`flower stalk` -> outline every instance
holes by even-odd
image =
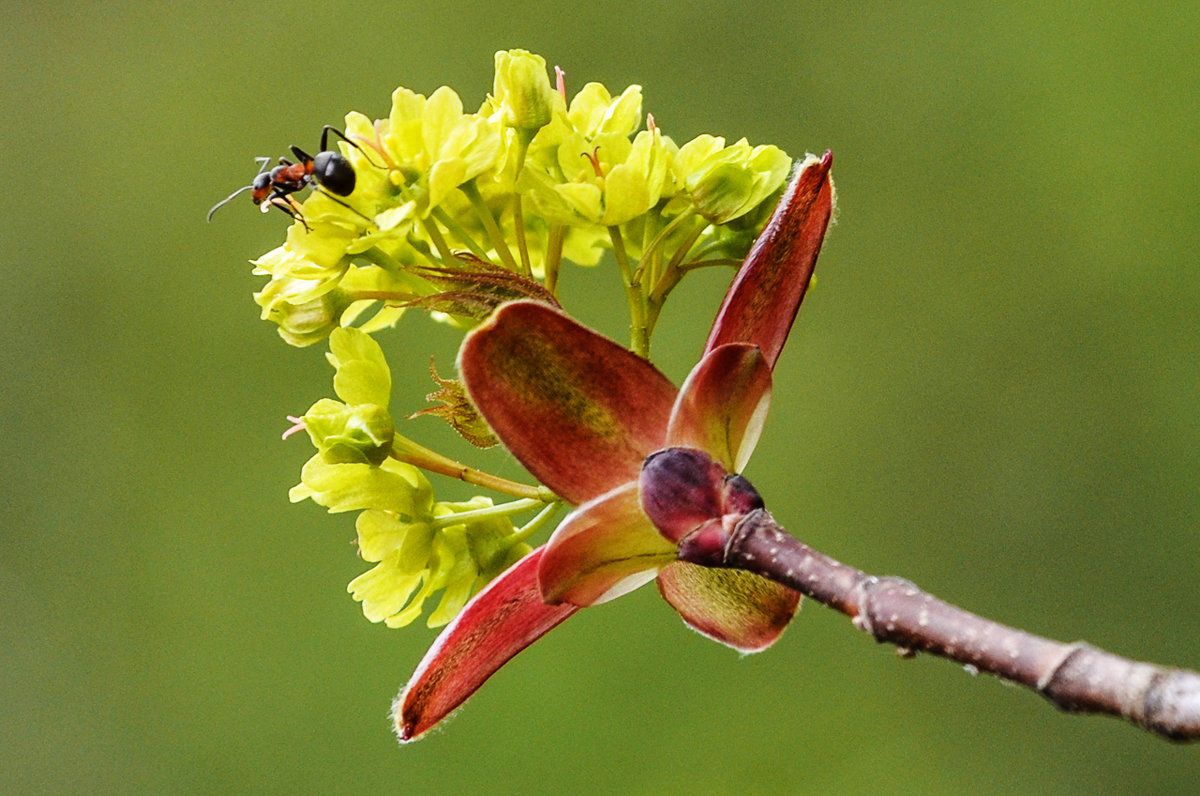
[[[430,449],[408,438],[397,435],[393,441],[390,457],[425,470],[518,498],[532,501],[537,504],[545,504],[558,500],[553,492],[541,485],[531,485],[513,481],[472,467]]]
[[[552,513],[558,507],[554,505],[547,506],[544,501],[532,498],[523,498],[516,500],[488,507],[445,516],[436,519],[431,523],[431,527],[437,530],[457,524],[475,522],[481,520],[518,514],[533,508],[544,507],[543,512],[539,513],[537,520],[548,512]],[[510,538],[511,541],[520,542],[525,540],[536,528],[526,527]]]
[[[485,231],[497,255],[509,270],[519,273],[521,270],[513,256],[507,241],[493,214],[474,183],[470,182],[462,184],[461,189],[468,199]]]
[[[627,253],[623,237],[619,228],[614,226],[607,228],[626,294],[630,317],[630,348],[636,354],[645,358],[649,357],[650,340],[646,320],[646,300],[641,283]]]

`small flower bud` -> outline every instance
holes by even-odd
[[[287,297],[288,290],[271,290],[272,286],[278,287],[284,280],[273,280],[264,290],[254,296],[263,309],[262,317],[276,324],[283,339],[293,346],[304,347],[324,340],[339,326],[342,315],[352,302],[345,292],[335,288],[317,297],[294,304]]]
[[[522,50],[497,51],[495,58],[494,101],[501,111],[504,124],[520,132],[525,141],[531,140],[538,130],[550,122],[554,105],[557,95],[549,80],[544,58]]]
[[[332,463],[359,463],[380,464],[389,456],[395,434],[392,418],[385,408],[371,404],[351,406],[329,399],[321,399],[312,406],[303,418],[304,425],[314,445],[320,452],[325,461]]]
[[[676,160],[677,168],[682,170],[683,183],[699,213],[713,224],[724,224],[749,212],[761,203],[783,183],[790,165],[789,157],[775,146],[750,147],[744,139],[724,148],[723,139],[710,136],[700,136],[680,149]]]

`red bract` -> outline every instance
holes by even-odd
[[[701,359],[678,392],[652,364],[544,304],[520,300],[503,306],[464,340],[458,364],[468,393],[497,436],[534,476],[576,507],[546,544],[512,567],[471,600],[429,651],[394,707],[397,731],[403,742],[418,737],[458,706],[506,661],[581,607],[612,599],[656,578],[661,594],[692,628],[744,652],[761,650],[773,643],[789,622],[799,602],[799,594],[748,572],[702,567],[676,560],[681,545],[717,544],[746,512],[762,506],[756,492],[738,475],[760,434],[769,402],[771,374],[810,279],[832,210],[831,154],[803,163],[727,293]]]

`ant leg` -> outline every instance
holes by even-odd
[[[270,206],[275,206],[288,213],[291,217],[304,225],[306,229],[311,232],[311,229],[303,215],[301,206],[292,195],[291,190],[282,190],[278,186],[269,200],[263,203],[262,212],[267,212]],[[374,219],[358,210],[337,196],[315,183],[310,183],[312,189],[338,204],[348,209],[369,223],[374,224]]]
[[[287,204],[289,213],[294,219],[302,224],[307,232],[311,232],[312,230],[303,214],[301,206],[291,194],[284,195],[284,200]]]
[[[298,204],[289,194],[283,193],[278,193],[264,203],[262,212],[267,212],[271,206],[278,208],[287,214],[295,221],[301,223],[308,232],[312,231],[302,213]]]
[[[358,150],[372,166],[379,169],[383,169],[384,167],[375,163],[360,145],[346,136],[342,131],[330,125],[324,125],[321,138],[321,151],[328,151],[328,135],[332,132],[348,144]]]
[[[369,223],[374,224],[374,219],[358,210],[329,191],[318,185],[313,185],[314,192],[318,192],[340,205],[350,210],[362,218]]]

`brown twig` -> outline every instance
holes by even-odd
[[[878,642],[894,644],[904,653],[928,652],[1030,688],[1065,711],[1114,715],[1175,741],[1200,740],[1200,673],[1129,660],[1081,642],[1063,643],[1047,639],[979,617],[936,598],[902,578],[869,576],[803,544],[781,528],[766,510],[751,511],[733,531],[723,551],[683,547],[680,558],[699,564],[748,570],[788,586],[850,617],[856,627],[871,634]]]

